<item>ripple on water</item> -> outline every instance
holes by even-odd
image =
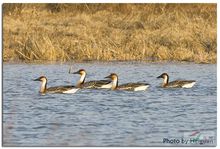
[[[216,65],[180,64],[173,64],[117,63],[91,63],[74,64],[74,69],[84,68],[88,71],[88,76],[87,80],[100,79],[112,72],[118,73],[120,84],[131,82],[140,82],[144,81],[151,84],[150,88],[144,92],[113,91],[111,90],[80,90],[76,93],[72,95],[58,94],[50,94],[42,95],[38,93],[40,85],[40,82],[29,81],[43,74],[47,76],[49,81],[47,86],[52,86],[75,83],[79,78],[79,76],[69,75],[63,72],[68,71],[69,65],[14,65],[4,64],[3,77],[3,146],[90,146],[175,146],[172,144],[162,144],[163,138],[179,138],[185,133],[189,133],[196,131],[213,134],[216,141],[217,119],[217,104]],[[164,89],[159,87],[163,80],[155,78],[165,71],[170,74],[171,81],[179,78],[186,79],[196,79],[198,83],[191,89]],[[16,72],[22,72],[22,76]]]

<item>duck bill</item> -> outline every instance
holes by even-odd
[[[79,74],[79,71],[75,72],[71,73],[73,74]]]
[[[111,78],[111,75],[107,76],[104,78]]]
[[[156,78],[162,78],[162,75],[161,75]]]
[[[40,81],[40,79],[38,78],[36,79],[32,80],[34,81]]]

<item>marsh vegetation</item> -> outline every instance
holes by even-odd
[[[89,60],[106,61],[125,61],[129,60],[138,61],[186,61],[200,63],[216,63],[217,59],[217,4],[3,4],[3,61],[19,61],[32,62],[37,61],[41,62],[52,61],[64,62],[69,61],[85,61]]]

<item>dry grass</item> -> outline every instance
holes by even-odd
[[[3,4],[3,61],[27,61],[31,62],[38,61],[58,61],[62,62],[71,61],[80,61],[95,60],[102,61],[123,60],[162,61],[187,61],[199,63],[216,63],[217,59],[217,4]]]

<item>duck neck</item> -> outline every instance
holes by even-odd
[[[47,79],[43,80],[41,85],[40,92],[41,93],[45,93],[46,92],[47,84],[47,80],[45,80]]]
[[[83,73],[83,75],[82,73],[80,79],[77,84],[78,87],[82,85],[83,83],[84,85],[86,74],[87,73]]]
[[[169,81],[169,76],[168,75],[164,77],[163,84],[162,85],[163,87],[167,85]]]
[[[118,85],[118,78],[116,78],[112,80],[112,88],[110,89],[114,90],[117,89]]]

